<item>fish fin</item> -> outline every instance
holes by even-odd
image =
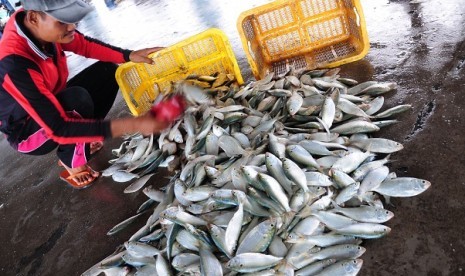
[[[273,275],[281,276],[285,276],[289,274],[286,274],[288,273],[278,271],[281,269],[281,267],[283,267],[285,272],[287,268],[288,269],[296,270],[296,267],[290,263],[284,258],[277,264],[276,263],[275,269],[275,274]]]
[[[342,209],[341,208],[339,205],[339,204],[336,203],[334,199],[331,199],[331,205],[332,205],[334,209],[337,209],[335,210],[337,213],[338,209]],[[331,211],[330,209],[329,211]]]
[[[297,217],[305,218],[307,217],[311,215],[312,215],[313,212],[310,209],[306,210],[305,211],[305,207],[303,207],[299,212],[294,215]]]
[[[325,122],[321,121],[323,120],[318,117],[315,118],[318,120],[318,121],[323,127],[328,135],[330,135],[330,132],[328,127]]]
[[[361,194],[359,193],[360,189],[355,196],[360,202],[361,202],[365,201],[364,196],[364,194]]]
[[[383,195],[383,196],[385,200],[385,204],[393,207],[397,207],[391,202],[391,199],[390,201],[391,197],[386,195]]]
[[[333,178],[334,174],[334,170],[336,169],[331,168],[328,170],[328,174],[327,175],[332,178]]]

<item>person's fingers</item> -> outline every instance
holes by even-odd
[[[154,64],[154,63],[153,59],[149,58],[145,56],[141,56],[143,57],[139,57],[141,58],[141,62],[143,62],[149,64]]]
[[[161,50],[165,48],[163,47],[154,47],[150,48],[144,49],[148,55],[149,54],[150,54]]]
[[[139,63],[143,62],[151,64],[153,63],[153,60],[146,55],[141,55],[143,54],[133,52],[130,56],[130,60],[134,62]]]
[[[148,56],[153,53],[161,50],[165,48],[163,47],[150,47],[152,48],[147,48],[134,51],[130,53],[129,58],[132,61],[138,63],[142,63],[142,62],[150,64],[152,64],[155,62],[150,58]]]

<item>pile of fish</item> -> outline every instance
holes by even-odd
[[[107,234],[117,233],[147,212],[152,212],[146,224],[130,237],[119,250],[87,271],[82,275],[125,275],[131,273],[138,275],[357,275],[363,263],[361,257],[366,249],[360,245],[363,239],[375,239],[387,235],[391,229],[383,224],[393,217],[393,213],[384,207],[391,197],[410,197],[420,194],[430,187],[429,181],[410,177],[399,177],[389,170],[390,155],[404,148],[399,142],[382,138],[373,138],[370,134],[397,122],[392,115],[409,110],[411,105],[401,105],[383,110],[384,100],[383,94],[396,89],[396,84],[371,81],[360,83],[352,79],[340,77],[338,68],[297,72],[292,69],[280,76],[270,74],[264,79],[237,86],[232,75],[192,76],[173,86],[173,93],[182,93],[190,104],[183,116],[168,129],[156,137],[130,136],[113,153],[116,157],[102,174],[120,182],[132,181],[124,192],[129,193],[142,190],[148,199],[133,216],[113,227]],[[159,167],[165,166],[174,173],[168,184],[160,190],[145,185]]]

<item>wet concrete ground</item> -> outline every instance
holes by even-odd
[[[386,95],[386,105],[413,104],[412,110],[397,117],[402,122],[384,129],[375,135],[401,142],[405,148],[391,157],[395,160],[389,167],[400,176],[410,176],[432,181],[432,188],[417,197],[393,199],[393,205],[388,208],[396,214],[387,224],[393,230],[387,237],[363,243],[367,250],[362,257],[365,263],[359,275],[463,275],[465,267],[465,202],[465,133],[464,129],[465,75],[465,0],[444,1],[438,0],[410,1],[362,0],[371,46],[369,53],[363,60],[343,66],[342,75],[360,80],[395,81],[399,87],[397,92]],[[78,191],[68,187],[58,178],[59,170],[55,153],[40,158],[20,155],[10,149],[3,136],[0,140],[1,163],[0,171],[0,275],[78,275],[110,254],[145,223],[146,218],[142,217],[131,227],[113,236],[107,236],[106,232],[116,224],[133,215],[146,198],[143,194],[123,194],[126,184],[112,182],[110,178],[101,178],[89,189]],[[126,48],[139,48],[149,46],[167,46],[211,27],[220,28],[226,33],[234,49],[245,79],[251,78],[236,28],[236,20],[241,12],[269,1],[223,1],[123,0],[113,9],[109,10],[101,0],[93,0],[96,10],[78,26],[85,33]],[[117,139],[105,144],[104,150],[90,163],[97,169],[105,169],[111,156],[111,149],[119,146],[121,140]],[[110,117],[127,116],[129,112],[122,99],[118,98]],[[90,64],[72,56],[70,63],[74,73]],[[162,170],[154,185],[164,185]]]

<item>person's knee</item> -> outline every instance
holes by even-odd
[[[115,75],[118,67],[118,65],[114,63],[108,62],[104,62],[100,61],[92,65],[96,67],[94,67],[95,72],[98,72],[99,78],[102,82],[106,83],[106,87],[108,88],[108,92],[112,92],[116,95],[117,92],[119,87],[116,81]]]
[[[99,61],[94,64],[94,65],[100,73],[101,71],[101,76],[104,78],[108,78],[114,80],[115,78],[115,74],[118,67],[118,65],[114,63],[109,62],[105,62]]]
[[[104,81],[107,85],[107,89],[108,96],[116,97],[119,87],[116,80],[115,76],[118,65],[114,63],[106,62],[98,62],[100,67],[99,70],[102,74],[102,81]]]
[[[78,113],[81,117],[86,118],[92,118],[94,111],[94,106],[93,101],[90,95],[86,89],[78,86],[76,86],[67,88],[58,94],[57,98],[62,105],[65,111],[74,111]]]

